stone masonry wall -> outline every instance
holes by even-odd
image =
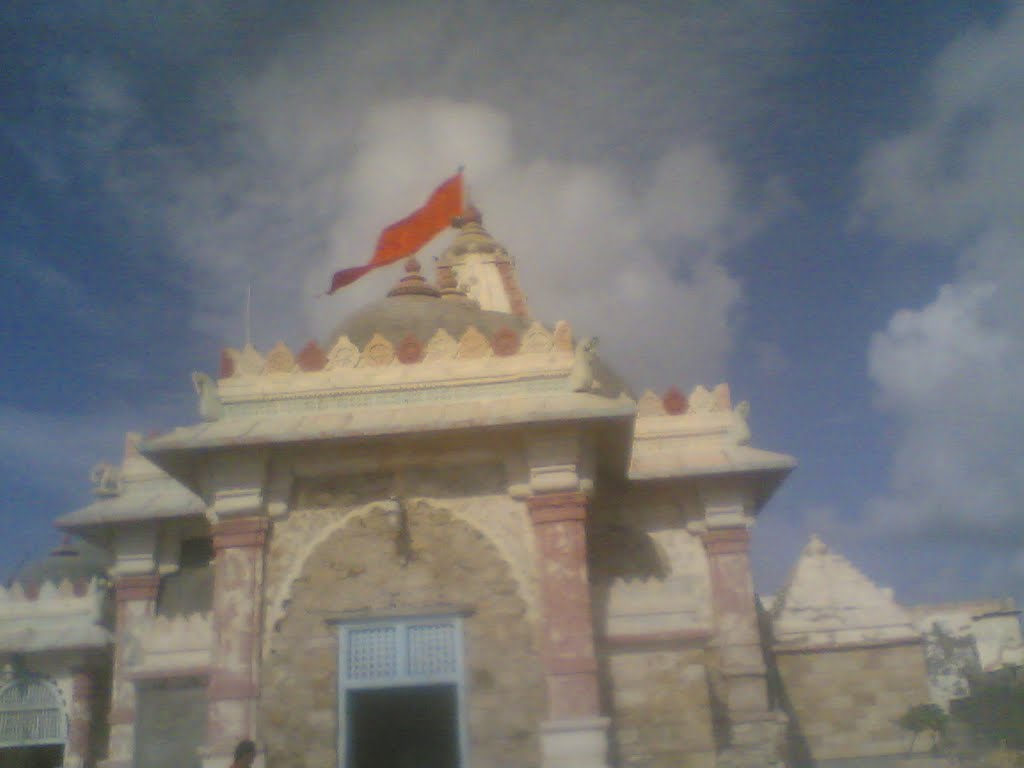
[[[793,732],[802,739],[814,760],[905,754],[910,741],[909,734],[894,723],[911,706],[928,702],[927,678],[921,644],[915,644],[824,650],[810,650],[776,653],[776,661],[784,690],[795,716]],[[918,749],[927,749],[929,739],[918,739]]]
[[[612,652],[607,657],[608,672],[613,685],[613,744],[622,768],[710,768],[715,765],[715,748],[705,656],[703,649],[675,649],[671,650],[624,650]]]
[[[263,733],[270,768],[334,765],[337,734],[337,630],[327,622],[331,619],[400,612],[437,611],[438,605],[469,606],[470,614],[464,619],[469,736],[472,759],[477,766],[539,766],[538,729],[544,710],[544,684],[536,642],[536,625],[529,617],[521,587],[510,567],[488,537],[435,503],[415,501],[407,503],[408,540],[398,541],[396,521],[385,505],[373,505],[347,517],[345,524],[323,539],[306,559],[290,588],[290,595],[270,629],[262,692]]]

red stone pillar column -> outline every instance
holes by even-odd
[[[65,768],[90,768],[93,764],[93,748],[91,742],[94,690],[93,670],[87,667],[80,667],[72,669],[71,699],[69,709],[69,720],[68,737],[64,762]]]
[[[208,691],[207,743],[204,765],[229,764],[234,746],[242,739],[255,739],[257,706],[260,693],[260,680],[264,552],[270,521],[263,517],[226,518],[213,526],[214,567],[213,624],[213,643]]]
[[[135,639],[141,624],[152,618],[159,586],[159,575],[154,573],[115,575],[113,579],[116,605],[115,647],[111,694],[110,731],[108,757],[102,764],[107,768],[127,768],[132,765],[134,748],[135,700],[135,685],[130,675],[131,655],[136,644]]]
[[[763,738],[763,723],[775,723],[776,715],[769,710],[764,659],[761,645],[749,557],[750,533],[745,525],[709,529],[703,537],[709,561],[711,588],[721,669],[724,678],[726,701],[734,744],[741,746]]]
[[[586,496],[579,492],[562,492],[530,496],[528,502],[538,548],[540,581],[543,605],[542,649],[548,696],[548,720],[543,729],[542,742],[545,766],[607,766],[607,718],[601,718],[586,549]]]

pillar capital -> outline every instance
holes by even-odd
[[[750,530],[745,526],[733,526],[724,528],[712,528],[707,530],[702,537],[704,545],[709,555],[713,555],[748,553],[750,548]]]
[[[255,548],[262,548],[265,544],[268,533],[271,527],[271,522],[268,518],[260,516],[248,516],[242,517],[223,519],[212,526],[212,537],[214,550],[218,551],[223,549],[248,547]]]
[[[527,498],[527,505],[534,525],[571,520],[582,521],[586,518],[587,495],[579,491],[565,491],[533,495]]]
[[[156,599],[159,590],[160,576],[156,573],[148,573],[144,574],[123,574],[114,576],[113,581],[116,601],[120,603],[128,601],[151,601]]]

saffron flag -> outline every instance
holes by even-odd
[[[438,234],[451,225],[453,219],[463,213],[463,179],[461,171],[437,186],[424,205],[408,216],[384,229],[379,236],[374,255],[367,264],[338,271],[333,276],[328,295],[353,282],[373,269],[393,263],[418,251]]]

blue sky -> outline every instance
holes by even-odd
[[[395,276],[372,275],[333,300],[316,299],[334,269],[365,261],[378,230],[415,207],[431,187],[463,162],[489,229],[514,252],[534,315],[601,337],[603,354],[640,390],[730,381],[735,399],[750,399],[755,445],[795,454],[801,465],[763,512],[755,537],[755,575],[761,591],[775,591],[813,530],[904,601],[1009,594],[1024,598],[1024,448],[1024,324],[1017,309],[1024,298],[1024,152],[1024,6],[1019,3],[605,3],[558,11],[517,3],[345,4],[211,1],[174,3],[14,2],[0,12],[0,175],[5,203],[0,214],[2,329],[9,361],[0,383],[1,575],[53,545],[52,518],[89,501],[88,468],[119,456],[123,431],[160,429],[194,420],[190,371],[215,368],[221,346],[242,344],[245,286],[253,285],[253,338],[259,348],[323,337],[345,313],[384,292]]]

